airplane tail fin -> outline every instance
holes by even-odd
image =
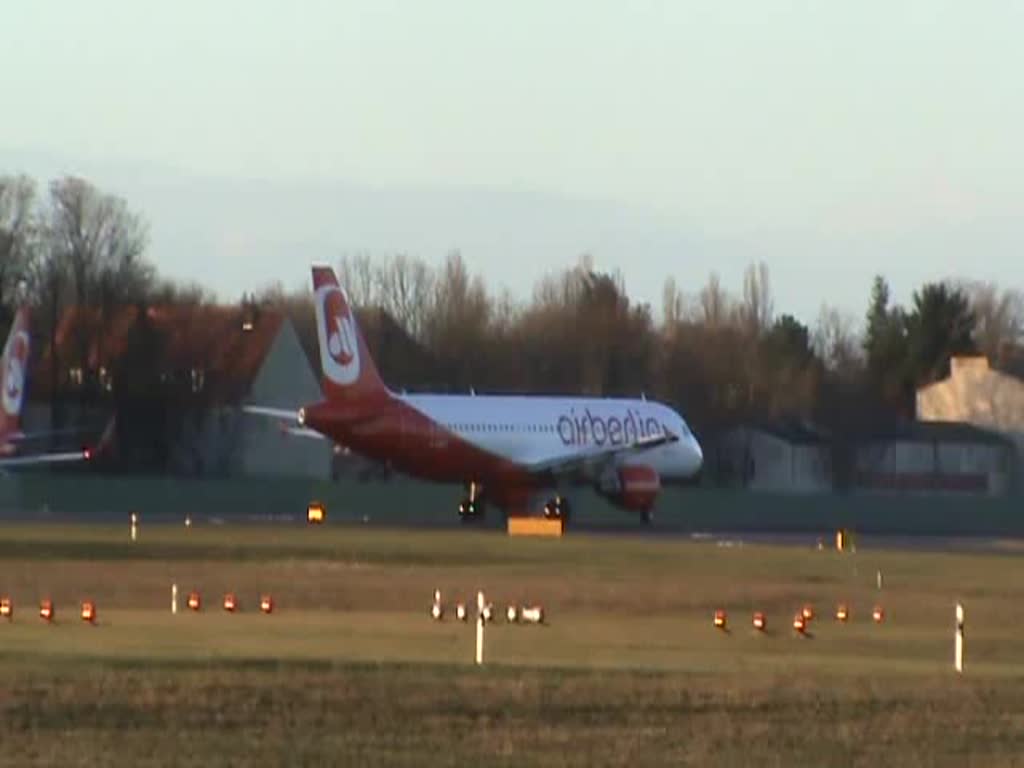
[[[325,397],[331,401],[350,403],[367,402],[389,398],[389,392],[381,379],[358,326],[344,289],[339,284],[334,272],[329,266],[312,266],[312,276],[320,358],[323,373],[322,386]]]
[[[28,309],[22,306],[17,311],[8,336],[0,363],[0,442],[7,435],[18,430],[27,374],[30,346]]]

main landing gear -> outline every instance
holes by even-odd
[[[460,502],[458,510],[460,519],[463,523],[471,523],[482,519],[484,515],[484,503],[480,493],[481,489],[479,485],[472,482],[469,486],[469,495]]]
[[[482,518],[484,511],[482,502],[478,500],[475,501],[465,497],[460,503],[458,510],[461,521],[465,523],[473,522]]]
[[[560,496],[556,496],[545,503],[544,508],[544,517],[548,519],[565,520],[569,519],[570,507],[568,500]]]

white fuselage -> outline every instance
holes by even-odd
[[[642,399],[614,399],[526,396],[461,396],[424,394],[397,396],[404,402],[427,417],[438,426],[483,451],[514,464],[526,466],[573,457],[605,454],[610,446],[627,445],[668,432],[678,437],[677,441],[621,455],[616,464],[643,464],[656,470],[661,477],[669,479],[686,479],[700,471],[703,459],[700,447],[682,416],[663,404]]]

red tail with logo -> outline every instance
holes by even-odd
[[[333,270],[326,266],[313,266],[312,274],[320,357],[323,373],[322,386],[325,397],[330,401],[353,405],[366,403],[373,404],[389,399],[390,394],[380,377],[357,324],[346,294],[339,284]]]
[[[4,442],[6,437],[19,430],[20,413],[23,402],[29,356],[29,319],[27,307],[17,310],[0,362],[0,443]]]

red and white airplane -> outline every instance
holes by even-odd
[[[29,322],[28,308],[20,307],[16,314],[0,362],[0,469],[13,466],[71,462],[88,460],[92,454],[89,449],[71,452],[22,454],[18,449],[19,444],[31,439],[41,439],[52,433],[25,434],[20,428],[20,416],[24,397],[30,347]]]
[[[666,405],[644,399],[606,399],[573,397],[395,394],[381,380],[343,290],[330,266],[313,266],[312,272],[324,399],[295,412],[250,405],[249,412],[293,420],[301,433],[325,437],[351,450],[413,476],[436,481],[462,483],[469,492],[458,507],[461,518],[468,520],[482,515],[485,500],[513,515],[542,510],[547,517],[565,518],[570,507],[559,491],[570,483],[587,482],[616,505],[649,520],[663,478],[691,479],[702,468],[702,450],[682,417]]]

